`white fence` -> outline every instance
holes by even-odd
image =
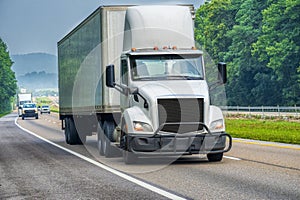
[[[221,109],[225,112],[232,113],[230,112],[239,113],[259,115],[278,116],[291,116],[300,117],[300,107],[294,106],[287,107],[279,106],[261,106],[253,107],[247,106],[249,107],[241,106],[222,106]]]

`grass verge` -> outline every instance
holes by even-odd
[[[226,130],[232,137],[250,139],[265,141],[280,142],[285,143],[296,144],[300,144],[300,125],[299,121],[287,121],[275,119],[275,120],[256,119],[254,118],[249,119],[237,118],[226,118]]]
[[[7,113],[0,113],[0,118],[8,114],[10,114],[10,112],[5,112]]]
[[[46,105],[44,104],[50,105],[50,110],[51,112],[55,112],[58,113],[59,111],[59,109],[57,105],[53,104],[53,101],[48,97],[37,97],[35,101],[36,101],[38,107],[39,106]]]

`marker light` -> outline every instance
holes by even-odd
[[[158,47],[156,46],[152,49],[154,50],[158,50]]]
[[[131,48],[132,53],[133,52],[136,52],[136,48]]]

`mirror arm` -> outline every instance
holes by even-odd
[[[114,88],[121,93],[125,95],[128,95],[128,92],[127,92],[129,88],[125,86],[119,85],[121,84],[114,83],[115,87]]]
[[[138,89],[133,89],[127,86],[123,86],[119,84],[115,83],[115,87],[116,85],[115,89],[121,93],[125,95],[131,94],[133,95],[137,95],[141,97],[144,101],[144,108],[148,109],[149,107],[149,105],[145,97],[144,97],[139,93]]]

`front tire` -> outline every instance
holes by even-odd
[[[135,164],[137,161],[138,157],[133,153],[126,150],[124,150],[123,153],[123,157],[125,164]]]
[[[123,159],[126,165],[127,164],[135,164],[138,160],[138,156],[132,152],[130,152],[128,146],[129,146],[126,135],[127,135],[126,131],[127,131],[125,127],[126,127],[124,122],[123,124],[122,122],[121,128],[122,126],[121,131],[121,145],[123,148]]]
[[[215,153],[217,154],[210,153],[212,154],[207,154],[207,159],[208,157],[209,162],[220,162],[221,161],[223,157],[223,153]]]

